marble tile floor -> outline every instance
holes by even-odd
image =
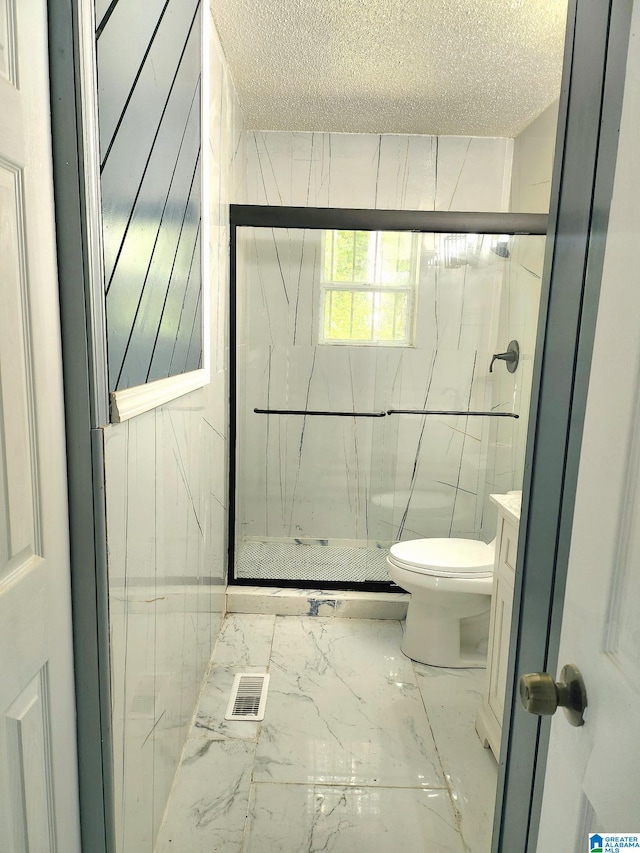
[[[493,755],[482,747],[474,729],[474,718],[483,687],[485,670],[448,670],[413,664],[399,649],[402,624],[394,620],[355,619],[235,613],[226,617],[207,675],[155,849],[156,853],[316,853],[381,853],[396,849],[412,853],[489,853],[497,772]],[[224,721],[224,714],[234,674],[240,670],[272,673],[265,718],[262,723]]]

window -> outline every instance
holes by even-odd
[[[323,265],[321,283],[321,312],[320,343],[340,344],[412,346],[418,272],[418,256],[419,236],[410,232],[378,232],[333,230],[323,233]]]

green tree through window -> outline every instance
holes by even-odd
[[[321,342],[335,343],[413,345],[413,318],[418,267],[418,239],[415,234],[406,232],[335,231],[324,232],[324,259],[322,287],[322,309]]]

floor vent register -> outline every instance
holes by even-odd
[[[270,674],[239,673],[235,676],[229,701],[225,715],[225,720],[261,721],[264,717]]]

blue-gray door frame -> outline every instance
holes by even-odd
[[[541,671],[556,672],[580,450],[610,203],[612,194],[626,66],[632,0],[570,0],[568,11],[565,55],[538,334],[523,489],[523,508],[519,541],[504,724],[492,853],[535,853],[550,729],[550,720],[525,714],[517,699],[517,680],[523,673]]]
[[[108,415],[104,297],[99,246],[100,200],[91,171],[95,140],[87,130],[94,96],[90,50],[94,49],[92,0],[48,0],[49,61],[54,188],[65,407],[70,544],[81,842],[84,853],[115,853],[112,734],[103,431]]]

